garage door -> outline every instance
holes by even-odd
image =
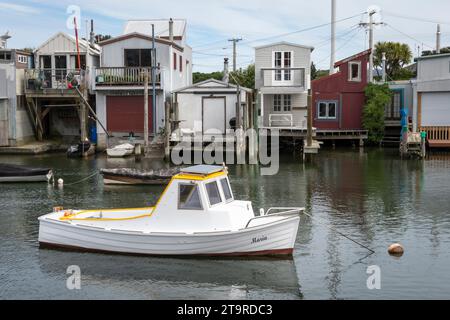
[[[127,133],[131,132],[140,133],[144,133],[144,96],[107,96],[106,102],[107,108],[107,130],[110,132],[120,132]],[[149,100],[149,132],[153,133],[152,122],[152,100],[150,95]]]
[[[446,92],[436,92],[432,93],[422,93],[422,115],[421,126],[450,126],[450,93]]]
[[[202,102],[203,108],[203,133],[205,134],[212,133],[210,134],[219,133],[225,133],[225,116],[226,112],[225,105],[226,102],[225,97],[205,97]]]

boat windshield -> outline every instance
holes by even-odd
[[[192,210],[201,210],[203,209],[202,204],[200,198],[198,185],[196,184],[179,184],[179,202],[178,207],[179,209]]]
[[[208,183],[205,185],[208,196],[209,202],[211,206],[222,202],[222,199],[219,190],[218,186],[217,181],[213,181],[213,182]]]
[[[227,201],[232,199],[233,197],[233,195],[232,195],[228,180],[227,178],[224,178],[220,180],[220,181],[224,196]]]

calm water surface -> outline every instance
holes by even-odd
[[[154,204],[163,188],[152,186],[103,186],[101,177],[96,176],[79,184],[58,189],[44,184],[0,184],[0,298],[7,299],[297,299],[359,299],[450,298],[450,155],[433,155],[424,161],[401,161],[395,151],[369,150],[322,150],[313,164],[303,165],[295,155],[282,156],[279,174],[272,176],[260,176],[258,166],[230,166],[230,178],[236,198],[253,201],[254,208],[277,206],[304,206],[314,219],[302,216],[293,260],[185,259],[142,257],[70,252],[42,249],[38,247],[38,216],[50,212],[54,206],[60,205],[66,208],[130,207]],[[121,159],[113,160],[100,157],[87,160],[67,159],[64,154],[38,156],[0,156],[0,162],[50,167],[68,184],[83,178],[103,167],[163,167],[163,163]],[[79,265],[81,269],[81,290],[66,290],[66,268],[70,265]],[[381,290],[367,290],[367,266],[378,265],[381,269]],[[386,249],[392,242],[400,242],[407,248],[401,259],[388,256]],[[375,254],[369,255],[367,250],[341,236],[338,232],[348,235],[374,250]]]

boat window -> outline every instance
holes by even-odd
[[[229,184],[227,179],[225,178],[224,178],[220,180],[220,181],[224,195],[226,200],[229,200],[233,198]]]
[[[222,202],[217,183],[217,181],[216,181],[205,184],[209,200],[209,202],[211,206],[219,203]]]
[[[197,184],[179,184],[179,206],[178,204],[179,209],[192,210],[202,210],[203,208],[202,207],[198,186]]]

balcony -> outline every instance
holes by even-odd
[[[54,94],[60,95],[69,92],[75,95],[75,91],[70,89],[74,86],[79,85],[83,86],[87,84],[88,74],[88,70],[72,69],[26,69],[24,74],[25,86],[25,94],[49,95]]]
[[[426,132],[427,136],[427,140],[429,144],[429,146],[433,148],[433,147],[440,148],[438,147],[446,148],[450,147],[450,127],[446,126],[423,126],[418,130]]]
[[[148,84],[151,85],[152,81],[151,68],[137,67],[103,67],[95,69],[95,83],[96,87],[117,87],[144,86],[145,72],[147,69],[149,77],[148,80]],[[160,74],[156,74],[156,83],[159,87],[160,83]]]
[[[297,89],[305,90],[305,85],[306,81],[305,76],[305,68],[261,68],[262,87],[293,87]]]

